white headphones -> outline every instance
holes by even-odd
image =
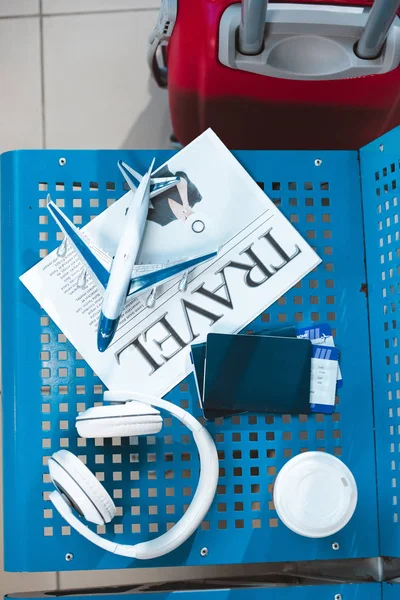
[[[85,465],[69,451],[61,450],[53,454],[48,463],[51,477],[56,489],[49,495],[53,505],[70,526],[92,543],[112,553],[133,558],[147,560],[167,554],[181,545],[191,536],[201,523],[213,501],[217,486],[219,469],[217,450],[209,433],[191,414],[167,401],[137,393],[127,392],[104,392],[104,400],[116,403],[111,405],[91,408],[77,416],[76,425],[79,435],[86,438],[101,437],[105,438],[157,434],[162,428],[162,419],[156,407],[166,410],[184,424],[192,433],[198,449],[200,460],[200,474],[199,481],[193,500],[180,520],[167,532],[152,540],[134,545],[123,545],[104,539],[86,526],[80,519],[73,514],[72,509],[91,523],[102,525],[111,521],[116,513],[114,502],[101,484]]]

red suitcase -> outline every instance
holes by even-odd
[[[210,126],[231,149],[247,148],[256,149],[357,149],[400,123],[400,21],[396,13],[399,0],[377,0],[372,10],[362,8],[371,4],[366,0],[352,0],[351,9],[348,0],[330,0],[331,7],[323,6],[322,0],[313,0],[313,5],[275,3],[268,6],[264,54],[249,57],[238,51],[240,5],[233,0],[173,0],[164,0],[158,25],[150,38],[152,46],[149,54],[154,73],[160,85],[168,85],[172,122],[177,139],[185,145]],[[361,36],[363,45],[364,58],[348,51],[349,43],[356,48]],[[369,43],[381,50],[376,58],[368,59]],[[244,0],[248,11],[261,0]],[[167,68],[160,68],[160,57],[167,61]],[[303,15],[312,16],[308,23]],[[376,28],[381,28],[380,35],[376,35]],[[264,35],[264,20],[261,26]],[[387,39],[386,35],[393,20]]]

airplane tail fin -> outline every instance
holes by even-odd
[[[153,198],[177,185],[180,181],[180,177],[174,176],[170,177],[152,177],[151,181],[150,198]],[[142,179],[142,175],[133,169],[126,163],[120,160],[117,164],[119,169],[132,192],[135,193]],[[153,165],[154,167],[154,160]]]

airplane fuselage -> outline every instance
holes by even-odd
[[[124,308],[131,282],[132,273],[139,250],[145,227],[149,208],[149,192],[150,180],[146,177],[147,181],[142,182],[146,185],[146,190],[139,205],[137,203],[138,194],[134,194],[126,216],[126,220],[122,235],[111,267],[109,280],[104,295],[98,328],[97,344],[99,352],[104,352],[111,342],[118,326],[119,320]]]

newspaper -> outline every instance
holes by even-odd
[[[84,290],[76,286],[83,266],[70,245],[65,256],[59,256],[55,250],[23,275],[21,280],[94,371],[109,389],[122,390],[128,389],[161,397],[192,372],[189,345],[203,341],[210,332],[238,332],[321,262],[318,256],[281,213],[212,131],[208,130],[171,159],[159,170],[160,174],[176,173],[185,174],[188,196],[182,199],[175,188],[152,200],[138,264],[165,263],[220,248],[219,255],[190,272],[187,292],[179,292],[179,277],[158,288],[155,307],[148,308],[145,301],[148,293],[128,299],[114,340],[103,354],[97,350],[97,328],[103,294],[89,278]],[[126,210],[133,197],[130,191],[81,230],[108,255],[114,255]],[[189,205],[191,219],[182,210],[185,203]]]

